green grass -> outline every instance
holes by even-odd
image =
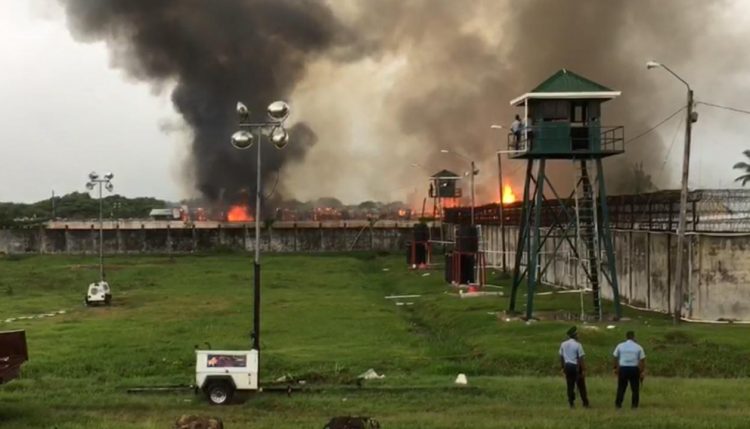
[[[214,348],[248,348],[252,317],[252,262],[245,254],[175,257],[136,256],[108,258],[108,278],[116,295],[112,308],[86,308],[81,304],[86,285],[98,276],[94,257],[0,257],[0,330],[26,329],[31,359],[23,368],[23,378],[0,388],[0,427],[115,428],[166,428],[182,413],[221,415],[229,428],[318,428],[333,415],[362,414],[377,417],[385,428],[610,427],[634,428],[659,427],[745,427],[750,419],[749,328],[740,326],[686,325],[675,328],[665,316],[626,310],[629,321],[617,323],[615,329],[605,329],[610,322],[579,327],[587,354],[593,410],[567,410],[555,352],[570,322],[543,321],[531,324],[504,320],[507,298],[459,299],[447,291],[439,271],[428,276],[406,270],[401,257],[370,254],[332,255],[273,255],[263,260],[262,379],[268,382],[286,374],[306,381],[312,390],[290,397],[266,392],[235,406],[212,408],[201,397],[190,394],[126,394],[128,386],[193,383],[194,362],[193,347],[208,341]],[[648,375],[639,412],[613,410],[614,379],[610,374],[612,349],[628,329],[634,329],[648,356]],[[536,298],[537,311],[578,311],[579,296],[558,294]],[[369,367],[387,375],[386,380],[372,381],[358,391],[351,381]],[[6,318],[64,310],[66,315],[4,323]],[[390,294],[422,294],[407,307],[383,298]],[[469,375],[469,387],[455,387],[452,382],[459,371]]]

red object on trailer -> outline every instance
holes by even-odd
[[[25,330],[0,332],[0,384],[4,384],[20,375],[20,369],[22,364],[28,360],[28,352],[26,342]]]

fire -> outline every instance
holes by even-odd
[[[510,185],[506,185],[503,187],[502,200],[503,204],[510,204],[516,202],[517,198],[512,189]]]
[[[253,216],[249,212],[249,207],[245,205],[234,205],[230,207],[227,213],[227,220],[230,222],[241,222],[252,221],[254,220]]]

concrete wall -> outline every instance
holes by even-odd
[[[750,320],[750,236],[738,235],[689,235],[687,241],[687,252],[684,263],[687,288],[683,304],[683,316],[693,319],[711,321],[720,320]],[[623,303],[665,313],[673,312],[674,286],[676,259],[676,237],[673,233],[617,230],[613,232],[617,277]],[[544,253],[540,258],[540,267],[550,264],[542,278],[543,282],[565,288],[578,288],[585,284],[585,277],[566,244],[562,244],[557,252],[553,251],[558,240],[550,237],[544,248]],[[502,267],[502,244],[499,226],[483,225],[482,230],[482,247],[487,253],[488,265]],[[517,227],[505,227],[506,265],[510,270],[513,266],[518,232]],[[602,297],[612,299],[612,286],[603,278],[602,283]]]
[[[105,224],[102,243],[106,254],[153,253],[181,253],[202,252],[226,249],[252,251],[255,245],[255,232],[253,224],[237,225],[224,224],[200,225],[187,225],[169,222],[152,223]],[[370,250],[383,251],[402,251],[411,234],[411,224],[390,222],[380,224],[336,222],[323,223],[285,224],[268,228],[261,228],[260,245],[263,252],[303,252],[362,251]],[[96,224],[58,224],[53,227],[30,229],[0,229],[0,253],[14,254],[23,253],[64,254],[94,254],[99,252],[99,231]]]

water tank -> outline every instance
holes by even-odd
[[[429,229],[427,224],[422,223],[418,223],[413,225],[413,240],[416,242],[427,242],[429,239]]]
[[[448,251],[445,255],[444,276],[446,282],[450,284],[453,280],[453,253]]]
[[[476,226],[461,224],[458,228],[456,235],[456,250],[459,252],[474,253],[478,252],[478,230]]]

